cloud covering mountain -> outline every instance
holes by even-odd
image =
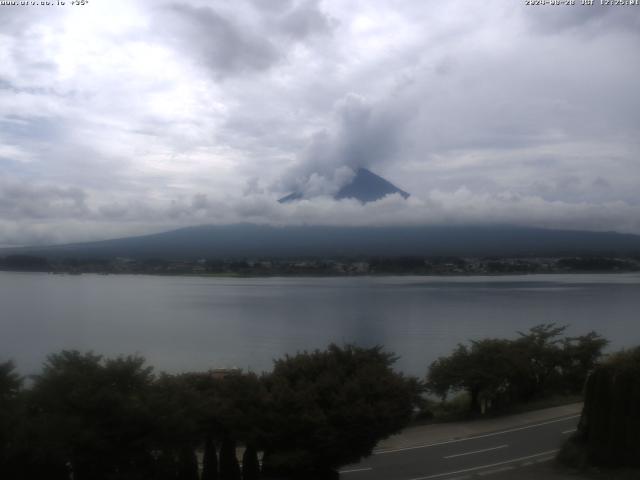
[[[344,179],[346,183],[334,185],[339,189],[326,193],[331,193],[334,200],[353,199],[363,203],[375,202],[385,198],[386,196],[395,194],[405,199],[411,195],[400,189],[383,178],[364,168],[358,168],[354,171],[350,171],[350,175]],[[314,192],[308,190],[309,184],[279,199],[278,203],[286,203],[303,200],[313,199]]]
[[[640,232],[640,139],[637,134],[640,100],[634,82],[640,73],[640,59],[634,46],[640,38],[640,7],[608,7],[528,8],[519,2],[427,2],[283,0],[193,1],[186,3],[164,0],[96,0],[83,7],[2,6],[0,22],[0,245],[80,241],[161,231],[180,226],[243,221],[268,224],[387,225],[513,223],[535,226]],[[330,199],[360,166],[371,170],[413,194],[406,200],[392,196],[365,204],[349,199]],[[302,186],[318,192],[317,199],[281,205],[276,199]]]

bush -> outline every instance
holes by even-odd
[[[482,414],[492,410],[497,411],[508,409],[514,405],[546,397],[553,394],[575,394],[581,391],[588,374],[595,366],[607,341],[594,332],[575,338],[560,336],[567,327],[557,327],[553,324],[544,324],[533,327],[526,333],[519,333],[520,337],[514,340],[502,339],[487,339],[471,341],[469,346],[461,344],[448,356],[439,358],[430,365],[427,377],[427,387],[431,393],[445,399],[449,394],[464,391],[469,395],[469,413]]]
[[[589,462],[596,465],[617,466],[640,466],[640,346],[630,351],[624,351],[611,357],[609,361],[597,368],[588,379],[585,394],[585,403],[578,431],[586,446]]]
[[[394,372],[391,368],[395,358],[378,347],[365,349],[350,345],[342,348],[332,344],[326,351],[305,352],[276,361],[273,373],[265,379],[268,393],[268,424],[266,428],[264,465],[270,475],[288,475],[294,478],[323,478],[331,475],[340,466],[358,461],[370,453],[379,441],[402,429],[412,418],[414,405],[418,402],[420,389],[417,381]]]
[[[581,435],[577,434],[573,434],[562,446],[556,457],[557,461],[566,466],[575,469],[584,469],[587,465],[587,454],[586,445]]]

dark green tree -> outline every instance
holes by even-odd
[[[561,337],[568,326],[559,327],[552,323],[550,324],[542,324],[532,327],[527,333],[519,332],[520,337],[514,342],[516,353],[513,358],[518,372],[512,380],[522,401],[528,401],[545,393],[548,387],[557,387],[561,374],[561,367],[565,358],[561,345],[564,341]]]
[[[179,467],[177,459],[173,452],[170,450],[166,449],[162,450],[154,451],[155,455],[154,454],[155,459],[152,470],[153,472],[153,478],[159,480],[176,480],[179,473]]]
[[[220,474],[219,476],[220,480],[241,480],[241,473],[236,454],[236,442],[230,437],[226,437],[222,442],[220,453]]]
[[[585,392],[585,402],[577,436],[573,441],[578,442],[586,447],[587,457],[590,463],[617,467],[622,466],[640,467],[640,347],[614,355],[611,359],[595,369],[587,381]]]
[[[214,378],[211,373],[191,374],[187,377],[194,390],[197,391],[202,403],[200,425],[204,436],[222,442],[223,447],[235,442],[254,445],[258,443],[264,430],[263,423],[266,396],[264,385],[254,373],[231,372],[222,378]],[[220,452],[220,478],[224,478],[223,475],[235,475],[236,468],[232,466],[231,456],[225,457],[231,462],[229,465],[223,466],[223,451]]]
[[[162,374],[152,385],[151,392],[148,403],[150,412],[154,415],[151,432],[153,448],[158,458],[157,469],[164,471],[165,476],[185,475],[185,460],[189,460],[186,452],[192,452],[203,443],[205,436],[203,432],[203,400],[201,395],[193,386],[189,374],[177,375]]]
[[[203,461],[202,480],[218,480],[218,463],[215,443],[211,435],[207,435],[205,440],[204,449]]]
[[[0,364],[0,402],[4,405],[14,401],[20,391],[22,385],[23,379],[15,370],[15,365],[12,361],[8,361]]]
[[[263,460],[263,476],[277,475],[295,478],[335,478],[337,467],[357,461],[370,453],[378,441],[400,430],[410,421],[420,390],[418,381],[393,371],[391,367],[395,360],[393,355],[382,351],[381,347],[362,348],[351,345],[343,347],[332,345],[325,351],[306,352],[276,360],[272,374],[263,378],[268,392],[267,420],[263,442],[265,453]]]
[[[24,418],[19,397],[23,380],[17,373],[13,362],[9,361],[0,364],[0,478],[18,478],[24,467],[24,460],[20,458],[17,442],[18,436],[24,433],[20,429],[24,426]]]
[[[602,352],[608,343],[608,341],[593,331],[581,336],[567,338],[563,340],[562,346],[563,360],[561,365],[562,371],[562,382],[565,389],[570,393],[578,393],[583,390],[587,377],[597,365],[602,356]]]
[[[196,455],[194,450],[186,445],[183,445],[180,451],[178,459],[178,480],[199,480],[198,463]]]
[[[430,366],[428,372],[426,385],[428,390],[439,397],[444,401],[450,393],[466,388],[464,380],[466,373],[470,367],[471,360],[469,348],[465,345],[459,344],[453,352],[448,356],[443,356],[434,361]]]
[[[518,402],[525,402],[549,393],[575,393],[580,391],[587,375],[596,364],[607,341],[594,332],[578,337],[560,338],[567,327],[556,327],[553,323],[535,326],[515,340],[501,339],[486,339],[478,341],[471,341],[469,346],[460,344],[449,356],[441,357],[430,365],[427,377],[427,387],[431,393],[439,396],[444,400],[450,392],[467,391],[470,399],[470,412],[475,414],[484,412],[487,408],[500,409]]]
[[[255,447],[251,445],[247,445],[243,455],[242,470],[242,476],[243,480],[259,480],[260,476],[260,468],[257,453]]]
[[[146,367],[142,358],[130,357],[107,360],[91,353],[83,354],[76,351],[64,351],[58,354],[49,356],[41,375],[35,378],[31,396],[32,421],[37,439],[38,449],[33,452],[36,457],[45,453],[61,465],[71,465],[75,480],[111,478],[126,475],[130,478],[141,478],[147,473],[152,463],[148,435],[152,418],[147,408],[147,394],[153,378],[150,367]]]
[[[513,358],[515,351],[512,343],[507,340],[492,339],[477,341],[472,341],[470,347],[459,345],[449,357],[441,357],[430,366],[427,378],[427,387],[434,393],[443,398],[450,392],[463,390],[468,392],[470,401],[470,412],[474,414],[481,413],[495,404],[501,405],[508,404],[512,395],[511,380],[516,374],[513,365]]]
[[[238,372],[216,380],[213,391],[207,394],[208,420],[218,434],[221,440],[231,438],[246,444],[249,443],[256,444],[262,432],[262,420],[266,406],[266,393],[264,385],[254,373],[242,373]]]

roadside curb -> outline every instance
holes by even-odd
[[[537,424],[556,421],[560,419],[581,415],[582,403],[575,403],[567,405],[528,412],[487,419],[479,419],[466,422],[456,422],[410,427],[400,433],[380,442],[374,450],[373,455],[388,453],[399,450],[418,448],[422,448],[426,446],[451,442],[466,438],[470,438],[526,427]]]

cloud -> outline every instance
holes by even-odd
[[[61,188],[57,186],[32,186],[21,184],[10,184],[4,182],[0,183],[0,217],[19,220],[30,219],[55,218],[82,218],[88,211],[86,204],[86,194],[83,190],[76,188]]]
[[[276,48],[268,38],[263,38],[250,30],[244,29],[233,21],[218,14],[214,9],[206,7],[196,7],[185,4],[173,4],[160,11],[161,38],[175,44],[181,52],[188,52],[195,57],[196,61],[211,69],[218,75],[234,74],[247,70],[262,70],[269,67],[278,60],[278,53]]]
[[[95,239],[156,231],[194,224],[227,222],[353,224],[455,222],[500,222],[639,232],[640,144],[637,134],[640,102],[632,81],[640,75],[640,58],[633,48],[640,34],[638,8],[531,8],[491,0],[480,4],[456,1],[434,7],[427,2],[279,0],[210,1],[114,0],[76,8],[3,7],[0,25],[0,203],[0,243],[37,243]],[[363,165],[412,194],[406,202],[392,196],[366,205],[329,198]],[[314,194],[318,198],[280,206],[276,199],[298,188]]]
[[[400,102],[372,104],[359,95],[350,93],[337,102],[335,108],[336,123],[329,129],[324,129],[313,134],[306,148],[302,153],[295,168],[289,173],[285,183],[290,189],[303,192],[307,195],[334,194],[343,186],[349,182],[358,168],[374,168],[381,163],[392,165],[400,151],[403,134],[406,124],[414,112]]]
[[[172,46],[178,51],[191,57],[196,63],[208,67],[218,79],[243,73],[267,70],[285,59],[292,42],[303,41],[309,37],[329,32],[331,22],[319,8],[319,2],[312,0],[295,2],[282,2],[269,9],[254,2],[237,4],[235,9],[231,9],[223,2],[193,4],[173,3],[162,5],[155,12],[153,26],[158,41]]]
[[[278,23],[283,32],[295,39],[303,39],[315,35],[327,33],[331,30],[332,22],[319,8],[319,1],[315,0],[301,2],[278,19]]]
[[[599,36],[607,33],[618,32],[622,29],[637,33],[640,26],[640,16],[627,8],[611,8],[611,6],[600,5],[595,2],[593,6],[585,8],[551,9],[541,8],[532,10],[527,16],[528,23],[535,32],[553,34],[571,33],[581,36]]]

